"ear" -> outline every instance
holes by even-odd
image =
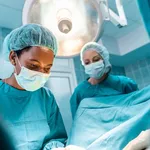
[[[15,52],[12,50],[9,55],[9,59],[12,65],[16,66],[16,57],[17,57]]]

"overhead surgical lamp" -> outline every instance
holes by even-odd
[[[51,30],[55,35],[58,41],[59,46],[59,50],[57,56],[64,57],[71,57],[76,55],[79,54],[79,53],[81,49],[84,44],[90,41],[98,41],[101,36],[102,36],[103,30],[103,26],[104,20],[110,20],[116,25],[120,27],[124,26],[127,24],[122,5],[121,0],[116,0],[117,7],[119,15],[118,17],[108,6],[108,1],[106,0],[98,0],[100,1],[92,0],[26,0],[24,5],[23,12],[23,24],[32,23],[36,23],[41,24]]]

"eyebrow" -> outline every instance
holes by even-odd
[[[38,60],[34,59],[30,59],[28,60],[36,62],[40,64],[40,62]],[[52,66],[54,64],[49,64],[46,66]]]
[[[99,57],[101,59],[102,59],[100,55],[97,55],[92,58]]]
[[[101,60],[102,58],[98,55],[95,56],[91,59],[97,58],[95,57],[100,57]],[[89,61],[89,59],[85,59],[84,61]]]
[[[40,63],[38,60],[34,59],[29,59],[30,61],[34,61]]]
[[[89,61],[89,59],[85,59],[84,61]]]

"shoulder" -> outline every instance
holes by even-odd
[[[117,83],[125,86],[128,85],[136,85],[136,82],[130,78],[125,76],[119,75],[120,76],[116,75],[109,75],[108,79],[107,77],[107,82],[112,83],[116,82],[114,83],[118,84]]]
[[[118,76],[119,79],[121,84],[123,85],[126,91],[126,93],[127,93],[138,90],[138,86],[136,82],[130,78],[125,76]]]
[[[114,81],[110,83],[115,83],[113,82],[117,83],[115,85],[120,89],[118,90],[122,89],[123,92],[126,93],[132,92],[138,90],[138,86],[136,82],[130,78],[125,76],[122,76],[112,75],[112,77],[110,81]]]
[[[125,82],[130,83],[135,83],[135,81],[128,77],[124,76],[118,76],[118,79]]]
[[[130,81],[134,81],[132,79],[126,76],[120,75],[114,75],[110,74],[107,79],[110,80],[116,80],[125,81],[129,82]]]

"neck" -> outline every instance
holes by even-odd
[[[21,87],[20,87],[16,80],[15,75],[14,77],[14,73],[10,78],[4,79],[3,78],[3,82],[4,82],[15,88],[21,90],[25,90]]]
[[[105,80],[108,76],[108,74],[104,74],[100,79],[90,78],[89,78],[88,82],[92,84],[93,85],[99,84],[100,83]]]

